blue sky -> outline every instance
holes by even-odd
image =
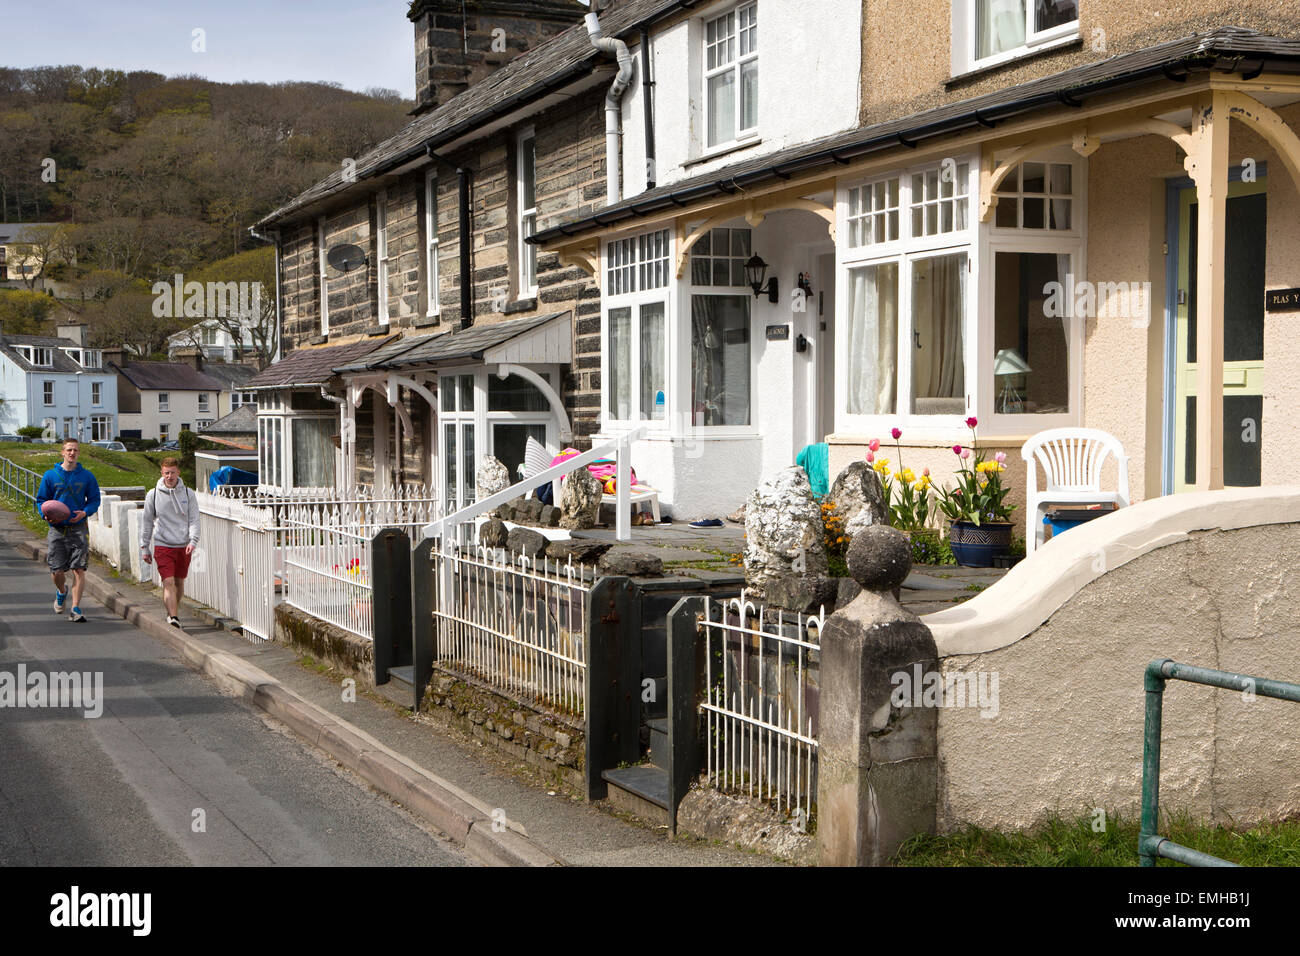
[[[227,0],[223,2],[174,0],[40,0],[0,32],[0,65],[14,67],[67,64],[127,70],[151,70],[168,75],[197,74],[217,81],[334,81],[353,91],[375,86],[394,89],[409,99],[414,99],[414,27],[406,18],[407,0]],[[206,52],[194,52],[193,30],[205,30]]]

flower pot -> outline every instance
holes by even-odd
[[[1010,548],[1013,525],[1008,522],[986,522],[979,525],[964,521],[951,522],[949,533],[951,549],[958,564],[965,567],[992,567],[994,557],[1007,554]]]

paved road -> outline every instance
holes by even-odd
[[[52,611],[53,586],[42,567],[6,548],[0,554],[0,865],[391,865],[460,866],[474,863],[454,845],[240,701],[220,695],[215,686],[191,671],[168,649],[88,599],[82,604],[89,621],[77,625]],[[102,673],[103,716],[87,720],[83,709],[16,707],[5,703],[4,688],[15,683],[21,664],[29,675],[56,671]]]

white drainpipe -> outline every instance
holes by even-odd
[[[619,69],[605,99],[606,134],[607,195],[606,205],[614,205],[621,197],[620,183],[619,143],[621,111],[621,97],[631,82],[633,71],[633,59],[625,43],[618,39],[604,38],[597,14],[593,11],[585,16],[585,21],[593,46],[602,52],[616,56]]]

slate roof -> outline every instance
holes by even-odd
[[[425,147],[438,148],[539,97],[552,89],[557,89],[603,65],[616,69],[615,61],[594,49],[581,19],[575,25],[511,61],[448,102],[418,118],[356,160],[355,176],[358,183],[423,155]],[[625,0],[600,16],[605,37],[623,37],[679,9],[695,5],[699,0]],[[259,221],[253,229],[261,230],[322,199],[356,186],[344,182],[341,168]]]
[[[280,361],[269,366],[244,384],[246,388],[251,389],[323,384],[333,376],[335,368],[353,361],[386,345],[391,341],[391,337],[363,340],[346,345],[311,348],[301,348],[291,352]]]
[[[230,391],[240,390],[259,372],[254,366],[238,363],[215,363],[205,363],[202,370],[203,374],[222,382],[223,389]]]
[[[41,373],[75,373],[79,371],[104,374],[107,370],[85,370],[60,349],[70,347],[78,347],[70,340],[58,337],[5,334],[0,337],[0,351],[24,372]],[[12,346],[27,345],[54,350],[52,367],[34,365],[26,361]]]
[[[111,367],[119,372],[139,390],[190,391],[220,391],[226,387],[222,381],[199,371],[187,364],[144,361],[132,361],[119,365],[110,362]]]
[[[23,231],[32,228],[42,228],[60,225],[59,223],[43,222],[41,223],[0,223],[0,245],[16,242],[22,242],[27,241]]]
[[[336,367],[337,372],[354,372],[380,368],[390,369],[457,359],[481,359],[485,351],[566,314],[567,310],[558,312],[475,326],[465,329],[430,335],[416,336],[395,341],[381,349],[366,355],[364,360]]]
[[[1272,36],[1237,27],[1224,27],[1130,53],[1118,55],[1042,78],[905,117],[836,134],[741,162],[666,185],[539,232],[527,241],[544,243],[693,202],[788,178],[792,173],[835,166],[872,153],[902,149],[928,138],[958,132],[1035,111],[1069,108],[1084,98],[1148,79],[1177,79],[1193,69],[1231,72],[1262,69],[1264,64],[1288,72],[1300,72],[1300,40]]]
[[[198,434],[202,435],[207,433],[230,434],[257,434],[257,405],[245,404],[213,422],[209,425],[199,430]]]

